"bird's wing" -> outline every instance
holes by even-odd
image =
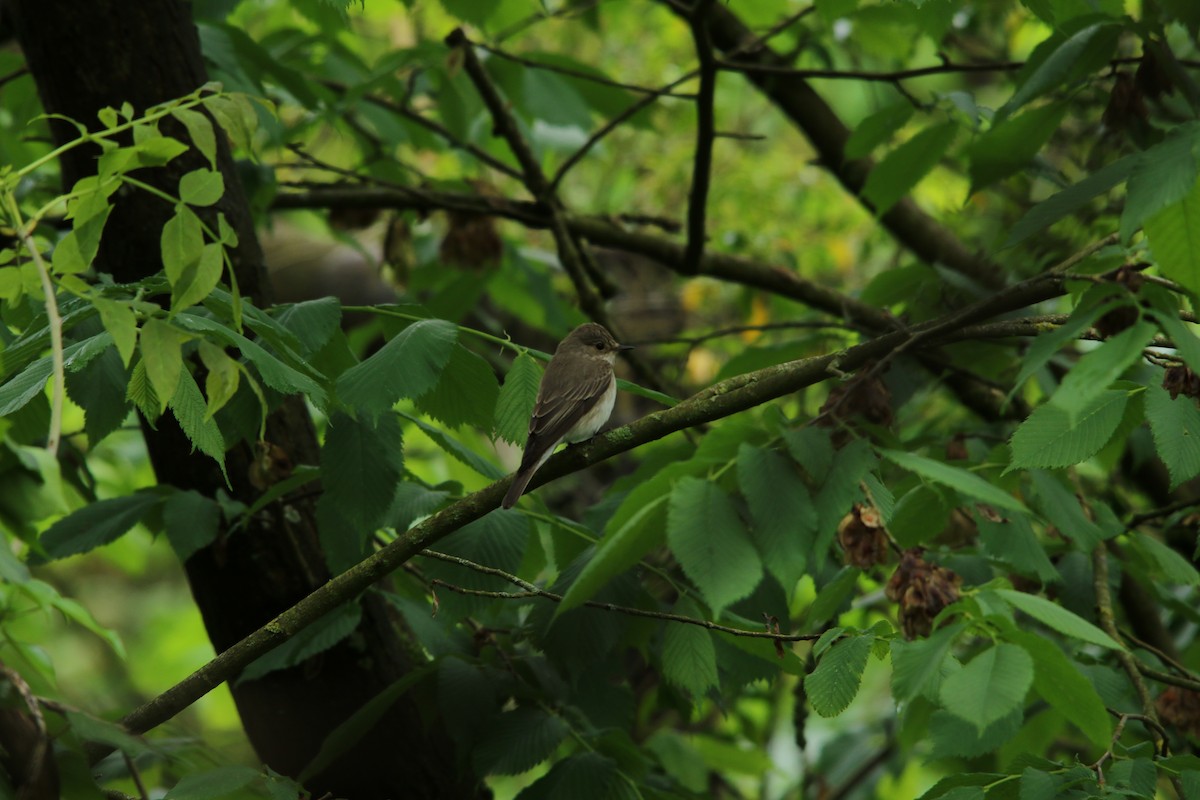
[[[543,378],[530,422],[529,434],[522,460],[522,469],[532,463],[536,463],[548,449],[552,449],[594,406],[606,392],[613,378],[611,367],[605,363],[589,361],[581,374],[577,363],[571,367],[571,375],[564,374],[552,360]]]

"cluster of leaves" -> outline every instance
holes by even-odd
[[[1120,3],[1027,2],[1042,38],[998,103],[947,91],[918,109],[906,98],[865,114],[846,145],[852,159],[878,152],[899,131],[917,131],[879,157],[861,193],[883,215],[947,159],[968,176],[970,194],[1036,177],[1056,188],[1011,214],[1004,252],[1061,258],[1071,249],[1030,250],[1059,222],[1087,218],[1090,238],[1116,228],[1118,240],[1072,267],[1064,310],[1019,357],[974,343],[951,354],[1009,388],[1009,404],[1037,403],[1027,418],[949,429],[964,422],[910,358],[891,371],[892,394],[871,399],[889,410],[864,422],[830,408],[837,430],[807,424],[813,398],[799,397],[640,449],[635,465],[577,520],[532,499],[519,511],[494,511],[450,536],[382,593],[402,615],[430,659],[332,730],[301,783],[355,744],[401,695],[421,686],[473,772],[532,798],[709,796],[713,782],[753,785],[774,768],[767,747],[821,725],[835,739],[812,769],[831,774],[865,754],[850,742],[887,718],[895,730],[881,747],[932,763],[930,798],[1154,797],[1159,783],[1174,780],[1188,798],[1200,795],[1200,758],[1170,754],[1147,716],[1128,664],[1160,673],[1177,669],[1162,653],[1118,641],[1105,624],[1108,571],[1147,590],[1174,632],[1196,624],[1200,572],[1172,546],[1126,521],[1146,493],[1105,483],[1129,454],[1166,465],[1171,490],[1200,475],[1200,412],[1191,396],[1162,389],[1162,363],[1200,375],[1200,341],[1179,312],[1200,290],[1196,101],[1164,42],[1200,24],[1188,4],[1165,3],[1133,22]],[[385,341],[371,353],[342,329],[343,307],[331,298],[261,309],[239,295],[229,257],[238,237],[214,207],[227,189],[217,165],[217,136],[228,136],[243,154],[333,128],[373,153],[381,140],[405,152],[463,152],[511,164],[472,85],[439,43],[425,42],[369,60],[339,39],[283,26],[259,38],[224,20],[223,4],[199,4],[200,29],[224,85],[308,111],[276,119],[242,95],[209,87],[156,109],[108,109],[68,147],[99,146],[97,174],[46,200],[27,193],[23,182],[50,167],[61,148],[0,174],[6,223],[29,241],[0,252],[0,403],[5,479],[29,494],[5,500],[29,561],[60,559],[112,542],[139,524],[166,535],[182,561],[223,533],[237,535],[262,509],[319,480],[318,530],[332,572],[348,570],[384,540],[504,473],[483,451],[498,438],[521,445],[540,374],[535,355],[463,322],[478,307],[556,335],[577,319],[543,265],[508,246],[492,272],[432,268],[412,273],[410,303],[375,307],[368,330]],[[302,395],[326,424],[318,463],[257,477],[264,494],[250,506],[158,485],[101,499],[85,485],[53,509],[40,504],[35,482],[61,468],[33,445],[53,424],[46,384],[60,368],[91,450],[136,412],[152,426],[169,411],[193,446],[225,470],[225,452],[241,441],[264,449],[265,418],[288,395]],[[487,65],[542,160],[571,154],[597,119],[614,116],[634,102],[628,89],[588,81],[598,70],[556,52],[534,53],[546,71],[494,57]],[[134,173],[168,165],[191,147],[210,165],[182,174],[161,239],[162,274],[122,286],[91,272],[117,191],[156,191]],[[1103,116],[1130,129],[1131,151],[1096,169],[1051,166],[1065,126],[1086,124],[1094,78],[1133,37],[1169,77],[1141,101],[1165,107],[1152,118],[1127,98]],[[0,547],[6,655],[38,694],[53,694],[52,670],[21,617],[53,609],[111,639],[86,613]],[[865,35],[905,25],[940,43],[963,3],[818,3],[821,25],[847,20]],[[944,276],[925,265],[909,265],[874,278],[862,298],[919,322],[942,312]],[[362,612],[352,601],[249,667],[241,681],[302,662],[353,634]],[[104,742],[143,762],[167,753],[82,713],[55,717],[80,790],[95,791],[83,763],[83,741]],[[196,769],[167,795],[181,800],[254,790],[295,798],[296,785],[252,768]],[[827,348],[830,337],[748,347],[725,363],[723,378]],[[443,2],[444,13],[492,32],[522,21],[524,3]],[[844,712],[873,685],[872,663],[890,664],[890,700],[859,722]],[[836,562],[865,509],[878,542],[846,567]],[[448,481],[425,480],[413,441],[439,449]],[[387,106],[426,101],[448,140],[428,125]],[[410,180],[393,158],[361,161],[377,179]],[[297,4],[319,24],[342,18],[335,3]],[[748,22],[773,22],[787,4],[762,2]],[[65,221],[54,241],[41,236],[50,215]],[[1195,636],[1178,635],[1185,660],[1194,664]],[[168,117],[186,130],[186,140],[161,132]],[[790,731],[778,722],[789,703],[797,708]],[[61,357],[43,355],[61,332]],[[497,345],[517,355],[498,368]],[[1157,281],[1132,280],[1138,263]],[[275,176],[253,194],[270,199]],[[1097,204],[1121,193],[1120,210]]]

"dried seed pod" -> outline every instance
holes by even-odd
[[[439,256],[442,264],[473,269],[480,269],[498,264],[501,257],[503,245],[495,226],[494,217],[450,211],[447,215],[449,226],[439,248]]]
[[[1200,692],[1173,686],[1167,688],[1157,699],[1155,703],[1158,714],[1163,723],[1173,726],[1186,735],[1200,739]]]
[[[960,576],[946,568],[926,562],[923,558],[923,549],[913,548],[903,553],[899,564],[885,588],[886,597],[898,604],[898,615],[902,630],[908,640],[927,636],[931,633],[933,621],[942,610],[959,599]]]
[[[1200,399],[1200,378],[1190,368],[1181,365],[1169,367],[1165,370],[1162,387],[1169,392],[1173,400],[1181,394],[1194,399]]]
[[[815,424],[825,427],[837,427],[856,418],[887,428],[893,423],[892,399],[890,390],[880,376],[874,374],[873,362],[864,365],[854,377],[832,389],[821,409],[821,415]],[[844,441],[844,435],[835,435],[834,441],[839,447]]]
[[[838,541],[843,550],[846,564],[866,569],[878,564],[887,563],[888,537],[877,510],[867,505],[856,503],[850,512],[840,522],[837,531]]]

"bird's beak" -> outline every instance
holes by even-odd
[[[616,348],[617,352],[622,352],[629,351],[635,349],[635,346],[631,345],[619,344]]]

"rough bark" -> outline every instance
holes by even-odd
[[[130,102],[138,110],[191,92],[208,80],[189,5],[175,0],[130,4],[117,0],[10,0],[6,7],[46,109],[94,126],[98,109]],[[250,740],[263,761],[282,774],[296,775],[310,763],[324,738],[357,708],[407,672],[417,659],[381,599],[367,595],[360,630],[337,646],[297,667],[233,685],[233,694]],[[330,579],[318,542],[313,505],[302,502],[285,509],[278,503],[247,530],[222,538],[187,561],[186,574],[216,651],[221,652]],[[397,704],[361,742],[309,785],[314,794],[356,798],[447,798],[483,796],[474,777],[459,769],[453,746],[438,721],[426,718],[411,692]],[[160,231],[172,208],[144,192],[122,191],[108,223],[97,267],[121,281],[132,281],[159,272]],[[164,416],[154,429],[143,426],[151,461],[160,482],[213,495],[226,484],[212,461],[196,453],[173,420]],[[218,207],[238,232],[240,246],[234,257],[242,293],[260,303],[269,300],[260,251],[248,207],[227,148],[222,144],[219,164],[228,191]],[[296,463],[317,463],[318,443],[303,401],[293,398],[271,416],[267,436]],[[226,456],[234,498],[249,504],[259,495],[248,478],[253,456],[249,443],[242,443]],[[181,174],[206,164],[191,150],[165,168],[141,171],[137,177],[173,194]],[[94,170],[94,152],[76,149],[62,161],[65,187]],[[71,127],[57,124],[52,132],[60,143],[76,136]]]

